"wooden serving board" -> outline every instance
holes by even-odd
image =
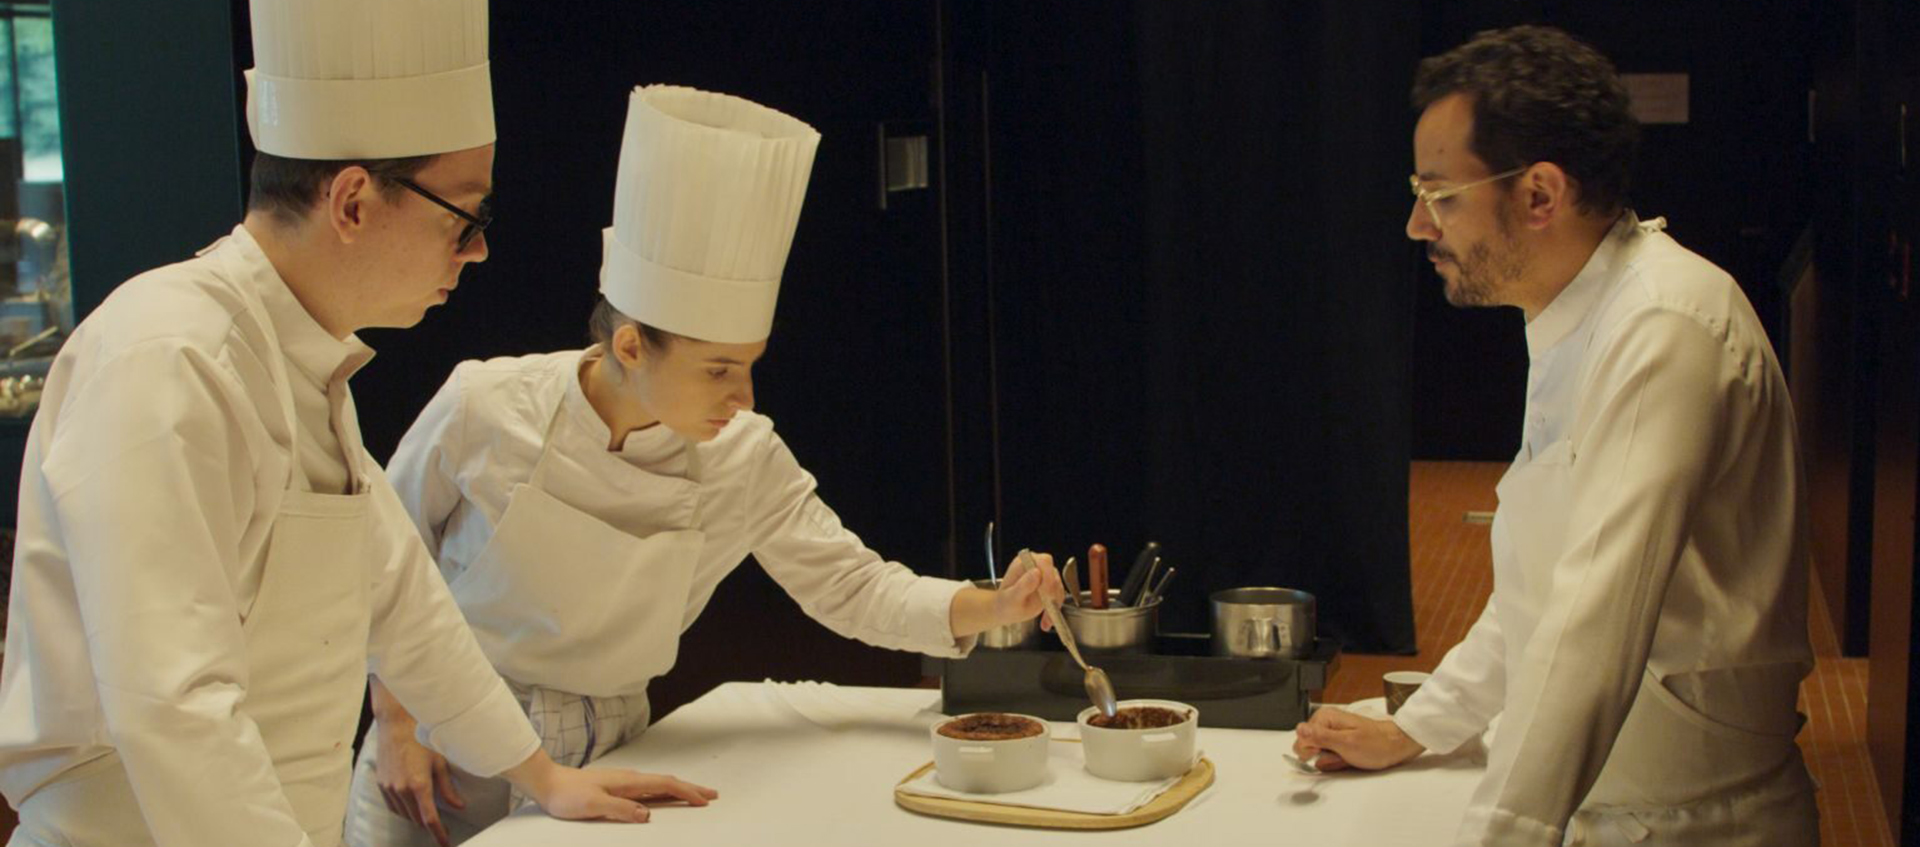
[[[894,794],[896,804],[912,812],[967,821],[1030,827],[1090,830],[1127,828],[1151,823],[1172,815],[1213,783],[1215,766],[1203,755],[1193,768],[1180,780],[1146,804],[1126,814],[1099,814],[1017,806],[996,803],[927,796],[907,793],[897,785]],[[934,764],[929,762],[906,776],[899,785],[912,781],[933,769]]]

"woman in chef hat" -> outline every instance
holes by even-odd
[[[804,122],[739,98],[679,87],[648,86],[632,93],[620,160],[613,227],[606,229],[600,303],[589,320],[594,345],[584,350],[461,363],[396,449],[388,472],[492,663],[520,695],[553,758],[572,765],[592,760],[646,728],[646,684],[673,666],[680,634],[693,623],[722,579],[750,553],[810,616],[843,635],[885,647],[950,657],[966,655],[979,631],[1037,616],[1044,596],[1065,596],[1049,558],[1010,573],[998,592],[916,574],[868,549],[816,495],[814,481],[753,406],[752,366],[767,346],[779,285],[820,135]],[[348,832],[353,847],[457,841],[506,814],[518,803],[505,783],[463,774],[414,741],[412,719],[375,683],[376,723],[357,766]]]

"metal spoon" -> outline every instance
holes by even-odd
[[[1110,718],[1117,714],[1117,700],[1110,680],[1103,670],[1087,664],[1078,650],[1075,639],[1067,625],[1058,603],[1049,599],[1044,601],[1044,606],[1055,631],[1075,662],[1085,670],[1084,686],[1090,699],[1103,715]],[[1017,555],[1031,566],[1035,566],[1030,551],[1024,549]]]
[[[1298,772],[1305,775],[1320,775],[1324,773],[1319,766],[1318,761],[1324,753],[1323,751],[1306,760],[1302,760],[1288,751],[1282,753],[1283,759]]]
[[[1155,555],[1145,571],[1140,589],[1135,595],[1133,605],[1137,607],[1144,607],[1153,594],[1154,578],[1158,572],[1162,562],[1161,557]]]
[[[1147,591],[1140,604],[1145,605],[1162,597],[1165,588],[1177,572],[1177,568],[1170,567],[1161,577],[1158,583]]]
[[[1067,595],[1070,602],[1078,607],[1080,589],[1077,572],[1077,560],[1070,557],[1063,571],[1063,584],[1067,591]]]
[[[990,520],[986,525],[985,536],[985,553],[991,582],[997,586],[999,581],[997,575],[997,556],[995,547],[994,522]]]

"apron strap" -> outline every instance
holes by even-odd
[[[567,391],[563,390],[550,416],[542,435],[541,451],[527,481],[528,485],[545,490],[544,482],[545,470],[554,440],[554,436],[565,412]],[[579,379],[577,366],[568,378],[575,380]]]

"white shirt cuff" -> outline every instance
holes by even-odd
[[[1400,729],[1430,752],[1441,754],[1450,753],[1485,731],[1486,725],[1467,717],[1464,709],[1457,708],[1436,693],[1423,688],[1408,699],[1391,719]]]
[[[1466,810],[1456,844],[1460,847],[1560,847],[1564,842],[1564,829],[1500,809],[1480,807]]]
[[[927,655],[945,658],[964,658],[972,651],[977,642],[977,636],[955,638],[952,633],[951,610],[956,595],[970,583],[932,577],[920,576],[909,588],[907,594],[907,633],[915,649]]]

